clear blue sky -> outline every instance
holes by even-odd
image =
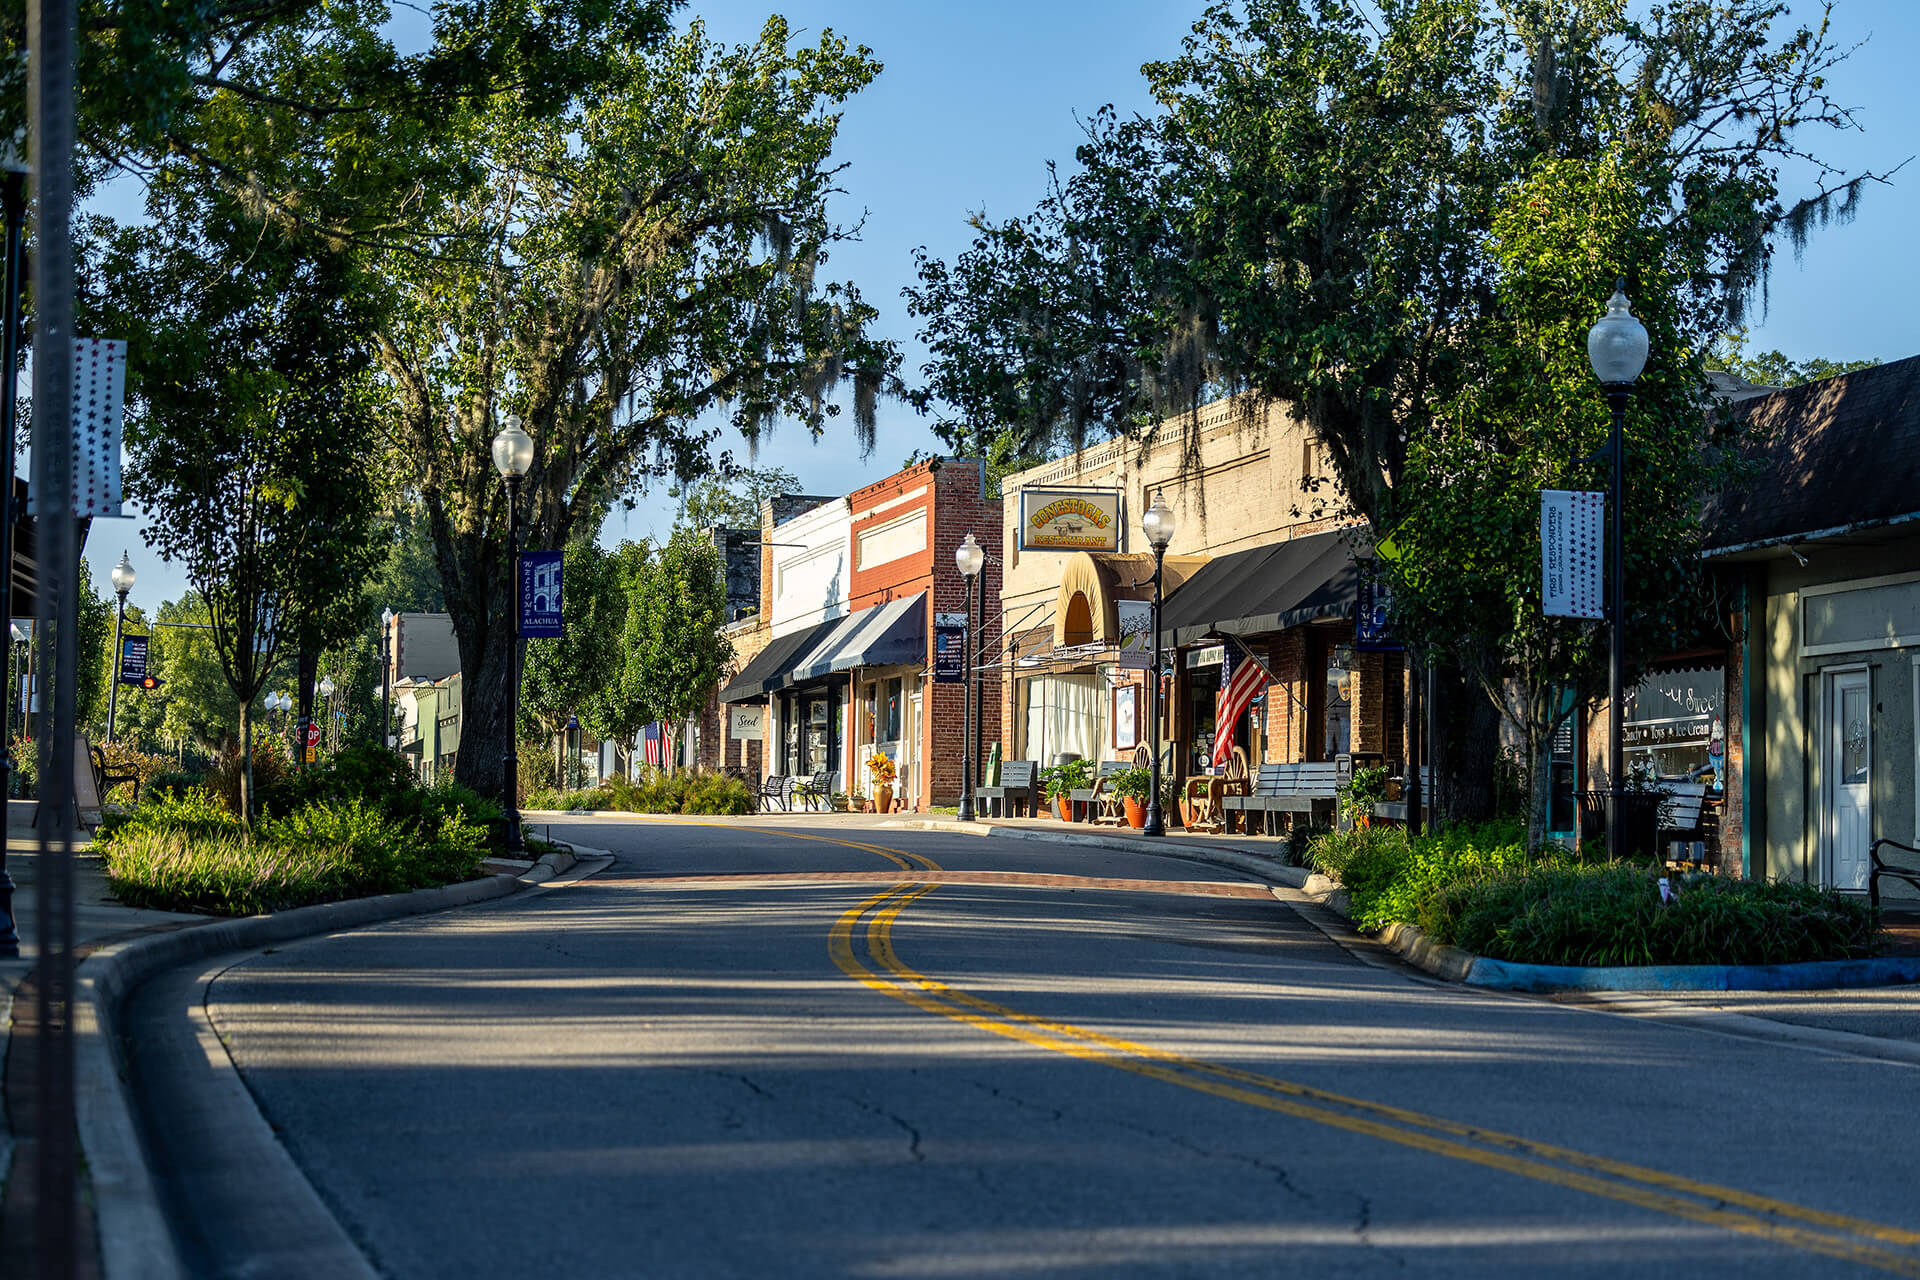
[[[899,291],[913,281],[912,250],[921,244],[948,260],[969,242],[968,213],[980,209],[1000,218],[1031,209],[1042,188],[1047,159],[1068,163],[1080,135],[1076,119],[1109,102],[1127,111],[1148,108],[1139,66],[1175,52],[1204,0],[975,0],[968,4],[878,0],[816,0],[778,5],[730,0],[695,1],[688,10],[705,18],[711,36],[730,41],[751,38],[769,12],[783,12],[801,40],[828,28],[870,48],[886,68],[877,82],[846,106],[838,155],[848,163],[839,213],[848,222],[866,214],[863,241],[840,250],[831,266],[834,277],[854,280],[881,312],[881,329],[902,343],[910,381],[924,359]],[[1752,334],[1752,350],[1780,349],[1792,358],[1895,358],[1920,353],[1920,260],[1911,242],[1920,222],[1920,160],[1888,188],[1871,189],[1854,224],[1818,231],[1800,263],[1783,247],[1772,272],[1768,311]],[[1920,111],[1913,92],[1912,54],[1920,47],[1920,5],[1910,0],[1838,0],[1834,32],[1843,48],[1867,40],[1832,80],[1837,99],[1857,107],[1861,132],[1812,138],[1819,153],[1846,167],[1885,170],[1920,149]],[[811,493],[838,494],[889,474],[915,449],[937,447],[923,420],[898,404],[882,406],[878,446],[861,462],[845,427],[815,445],[799,429],[777,430],[760,461],[793,470]],[[183,591],[184,577],[142,547],[131,522],[97,522],[87,552],[101,584],[123,545],[131,545],[141,575],[134,599],[150,607]],[[671,501],[659,495],[608,521],[608,541],[665,533],[673,518]],[[1795,6],[1817,18],[1818,5],[1802,0]]]

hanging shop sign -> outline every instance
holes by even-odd
[[[729,721],[729,735],[732,739],[742,741],[757,741],[762,738],[766,708],[760,705],[746,704],[732,704]]]
[[[1595,620],[1604,618],[1603,564],[1605,494],[1596,492],[1542,490],[1541,495],[1542,579],[1542,614]]]
[[[556,638],[563,635],[562,604],[563,551],[528,551],[520,554],[518,587],[520,620],[520,636],[524,638]]]
[[[965,613],[937,612],[935,616],[934,637],[934,683],[965,683],[964,659]]]
[[[1122,506],[1120,489],[1077,487],[1039,487],[1020,490],[1019,551],[1118,551]]]

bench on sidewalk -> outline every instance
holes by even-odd
[[[1374,813],[1375,818],[1404,823],[1408,820],[1409,805],[1404,798],[1398,801],[1382,801],[1375,804]],[[1419,766],[1416,774],[1419,786],[1420,803],[1423,811],[1429,811],[1432,806],[1431,775],[1429,766]]]
[[[103,802],[115,787],[123,783],[133,783],[132,801],[137,804],[141,777],[137,772],[111,773],[102,746],[88,745],[96,796]]]
[[[1339,775],[1337,762],[1269,762],[1260,765],[1250,795],[1223,797],[1223,816],[1230,833],[1238,821],[1247,835],[1252,833],[1253,816],[1259,814],[1262,834],[1272,834],[1272,820],[1276,814],[1304,814],[1311,820],[1324,816],[1330,824],[1334,811]]]
[[[781,811],[789,811],[792,799],[793,779],[785,775],[770,775],[763,779],[757,794],[760,811],[765,812],[777,805]]]
[[[1890,864],[1883,859],[1881,851],[1883,846],[1920,859],[1920,849],[1885,838],[1880,838],[1872,842],[1869,849],[1871,868],[1869,874],[1868,894],[1870,903],[1877,908],[1880,903],[1879,881],[1883,875],[1903,881],[1920,890],[1920,865],[1910,866]]]
[[[825,769],[817,770],[806,779],[793,779],[791,785],[791,796],[796,803],[803,803],[809,812],[825,811],[831,808],[832,784],[832,771]]]
[[[1072,789],[1069,793],[1069,812],[1075,821],[1105,822],[1109,824],[1122,820],[1111,811],[1117,809],[1119,800],[1107,791],[1107,783],[1115,772],[1131,767],[1127,762],[1110,760],[1099,763],[1093,787]],[[1083,804],[1088,809],[1084,817],[1080,808]]]
[[[990,816],[1021,816],[1022,806],[1027,817],[1037,816],[1039,798],[1038,761],[1007,761],[1001,765],[1001,785],[976,787],[974,797],[977,805],[985,805]]]

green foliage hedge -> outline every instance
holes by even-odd
[[[525,806],[530,809],[601,810],[663,814],[734,815],[753,813],[757,807],[757,794],[747,782],[731,775],[711,772],[650,770],[637,782],[621,776],[610,777],[594,788],[564,791],[544,789],[529,793]]]
[[[339,753],[326,764],[280,776],[261,795],[261,814],[250,833],[226,800],[211,787],[155,788],[131,813],[105,822],[94,842],[115,895],[130,906],[239,915],[446,884],[474,877],[502,811],[498,806],[453,783],[422,789],[397,754],[375,745]]]
[[[1323,836],[1309,847],[1309,863],[1348,888],[1354,923],[1372,931],[1398,921],[1415,925],[1432,938],[1487,957],[1523,963],[1564,965],[1763,964],[1858,958],[1878,951],[1879,913],[1865,901],[1814,886],[1698,875],[1675,881],[1672,902],[1662,903],[1655,872],[1644,865],[1583,863],[1565,850],[1528,854],[1518,823],[1494,823],[1411,840],[1401,828],[1366,828]]]

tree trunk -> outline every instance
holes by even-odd
[[[1440,663],[1434,670],[1433,720],[1436,727],[1435,740],[1428,745],[1435,791],[1434,807],[1447,824],[1486,821],[1493,816],[1494,801],[1493,780],[1498,751],[1500,713],[1479,686],[1463,677],[1456,664]]]
[[[254,808],[253,799],[254,781],[253,777],[252,726],[250,711],[250,702],[242,701],[239,708],[240,747],[242,755],[242,765],[239,778],[241,819],[250,831]]]
[[[479,594],[448,592],[448,605],[461,656],[463,710],[461,744],[455,767],[456,780],[484,796],[505,802],[508,787],[518,782],[506,776],[505,765],[513,727],[509,721],[509,695],[515,675],[510,619],[505,614],[507,596],[503,589]],[[490,616],[489,602],[499,600],[498,616]],[[499,587],[505,588],[504,566],[499,573]]]

